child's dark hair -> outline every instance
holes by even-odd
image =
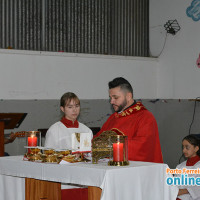
[[[189,142],[189,143],[195,147],[198,146],[199,148],[198,152],[197,150],[197,155],[200,156],[200,139],[197,135],[193,134],[189,134],[191,135],[186,135],[188,136],[184,137],[182,141],[185,140]]]

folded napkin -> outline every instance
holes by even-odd
[[[92,137],[91,133],[73,133],[72,136],[72,152],[75,153],[82,153],[91,152],[91,143]]]

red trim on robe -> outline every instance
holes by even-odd
[[[75,120],[73,124],[73,121],[69,120],[64,117],[61,118],[63,119],[59,120],[68,128],[78,128],[79,126],[79,124],[77,120],[76,121]]]
[[[197,154],[195,157],[189,158],[188,159],[186,163],[186,166],[194,166],[199,160],[200,162],[200,158]]]

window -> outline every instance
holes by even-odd
[[[78,53],[103,54],[110,55],[141,56],[149,56],[149,0],[27,0],[0,0],[0,47],[5,49],[9,48],[25,50],[50,51],[58,52],[58,51]]]

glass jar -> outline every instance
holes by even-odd
[[[27,131],[26,134],[26,141],[28,152],[29,153],[31,153],[31,148],[36,147],[41,147],[41,132],[39,131]]]
[[[110,156],[109,160],[108,165],[115,166],[122,166],[129,165],[128,156],[128,140],[127,136],[123,135],[111,135],[109,138]]]

